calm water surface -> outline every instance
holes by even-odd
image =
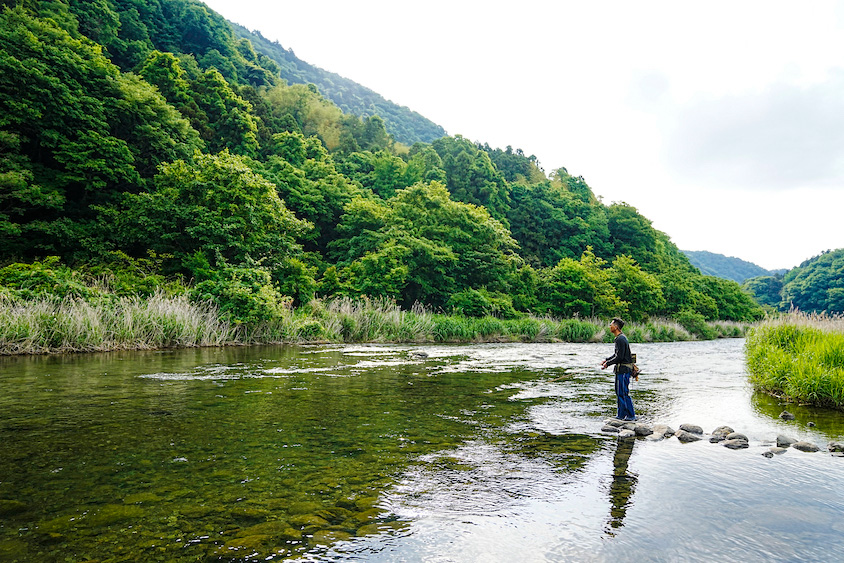
[[[749,436],[750,448],[736,452],[707,441],[681,445],[676,439],[621,441],[600,432],[603,419],[616,411],[611,376],[595,367],[612,349],[608,344],[502,344],[459,346],[396,346],[261,347],[28,358],[0,358],[0,561],[378,561],[472,562],[477,561],[839,561],[844,550],[844,459],[792,450],[771,459],[762,456],[780,433],[820,444],[844,438],[844,414],[784,404],[747,388],[742,340],[634,345],[644,373],[631,392],[640,418],[648,422],[699,424],[707,433],[724,423]],[[777,418],[785,407],[798,417],[788,423]]]

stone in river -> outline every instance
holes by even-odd
[[[680,424],[680,430],[694,434],[703,434],[703,430],[700,426],[692,424]]]
[[[653,434],[653,431],[650,426],[642,423],[635,424],[634,431],[637,436],[647,436]]]
[[[619,431],[619,427],[608,424],[605,424],[601,429],[602,432],[618,433]]]
[[[665,437],[674,436],[675,432],[670,426],[662,424],[655,424],[652,429],[654,434],[659,434]]]
[[[697,433],[693,433],[683,429],[682,428],[676,432],[675,435],[681,442],[692,442],[697,441],[702,439],[701,435]]]
[[[749,441],[746,435],[736,432],[732,432],[725,437],[726,440],[731,440],[738,439],[746,441],[746,442]]]
[[[727,439],[722,442],[722,446],[732,449],[744,449],[749,447],[747,440],[737,439]]]
[[[828,443],[828,448],[830,452],[844,452],[844,442],[838,442],[832,441]]]
[[[795,419],[795,415],[787,411],[782,411],[782,412],[779,416],[781,419],[786,420],[793,420]]]
[[[626,423],[623,420],[615,418],[609,418],[604,421],[604,424],[619,427],[623,426]]]
[[[762,455],[767,458],[772,458],[774,455],[774,453],[770,451],[765,451],[767,452],[763,452]]]
[[[720,442],[726,439],[727,435],[733,433],[734,431],[731,427],[727,426],[720,426],[714,430],[710,438],[710,443],[715,443]]]
[[[783,435],[777,435],[777,446],[783,448],[787,448],[793,444],[797,442],[797,440]]]
[[[798,441],[792,445],[793,448],[801,451],[808,452],[816,452],[820,450],[818,446],[809,442],[803,441]]]
[[[786,452],[788,448],[778,447],[771,447],[768,451],[773,454],[776,455],[780,455]]]
[[[622,429],[624,430],[619,431],[619,438],[635,438],[636,434],[633,430],[626,429]]]

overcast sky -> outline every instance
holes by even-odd
[[[649,1],[550,2],[546,0],[512,2],[443,0],[418,2],[326,0],[206,0],[207,5],[227,18],[276,41],[305,61],[351,79],[443,126],[448,133],[502,148],[508,145],[537,156],[547,174],[561,166],[584,179],[604,202],[624,201],[634,206],[684,250],[704,250],[742,258],[769,269],[790,268],[825,250],[844,247],[844,2],[713,1],[703,2]]]

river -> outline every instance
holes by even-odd
[[[745,382],[743,339],[633,345],[643,372],[631,392],[640,420],[671,425],[698,424],[707,432],[725,424],[749,436],[750,448],[735,451],[707,442],[621,440],[600,431],[603,420],[616,412],[611,375],[596,367],[612,350],[609,344],[378,345],[257,347],[0,358],[0,561],[320,561],[433,562],[528,561],[830,561],[844,553],[844,460],[827,454],[826,443],[844,438],[843,413],[794,405],[754,392]],[[823,451],[763,457],[779,434],[817,443]],[[790,422],[777,417],[786,408],[797,416]]]

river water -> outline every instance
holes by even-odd
[[[611,375],[596,368],[612,350],[608,344],[504,344],[421,346],[387,345],[229,348],[0,359],[0,561],[374,561],[378,562],[573,561],[840,561],[844,552],[844,460],[827,454],[826,443],[844,438],[844,414],[782,403],[747,387],[742,339],[714,341],[633,345],[644,373],[631,391],[640,420],[671,425],[698,424],[707,432],[726,424],[750,437],[749,449],[735,451],[707,442],[620,440],[600,431],[603,419],[616,413]],[[762,456],[780,433],[820,445],[819,454],[791,450],[770,459]],[[792,422],[777,417],[786,408],[797,416]]]

